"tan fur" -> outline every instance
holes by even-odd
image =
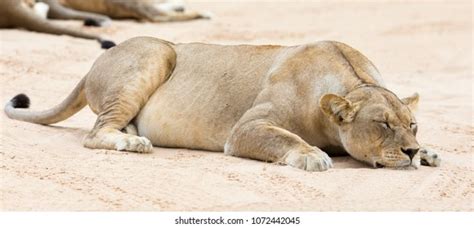
[[[67,7],[82,11],[92,12],[98,14],[106,15],[112,18],[116,19],[133,18],[131,19],[144,20],[154,22],[183,21],[204,18],[209,18],[209,15],[192,11],[184,11],[183,5],[170,5],[170,7],[164,8],[159,5],[169,4],[168,1],[146,0],[129,0],[125,1],[121,0],[60,0],[61,4]]]
[[[48,20],[36,15],[33,9],[34,1],[28,0],[0,0],[0,28],[22,28],[33,31],[44,33],[54,34],[59,35],[64,35],[62,34],[88,39],[92,39],[100,41],[103,40],[100,36],[93,34],[60,26],[51,22]]]
[[[401,168],[418,167],[422,158],[427,165],[439,164],[439,160],[433,152],[416,153],[419,147],[415,137],[416,121],[410,108],[418,101],[417,96],[402,100],[381,85],[379,73],[369,60],[353,48],[341,43],[329,41],[297,46],[254,46],[248,45],[226,46],[196,43],[186,44],[174,44],[151,37],[140,37],[131,39],[104,53],[95,63],[90,71],[72,93],[61,105],[44,112],[37,112],[13,108],[11,103],[7,104],[5,111],[10,118],[39,123],[52,123],[63,119],[78,111],[87,102],[98,118],[94,127],[85,140],[85,146],[91,148],[126,150],[140,152],[151,152],[152,145],[159,146],[222,151],[230,155],[289,165],[309,171],[323,171],[333,166],[329,155],[335,151],[346,152],[356,159],[377,167],[381,166]],[[413,151],[413,160],[407,155],[407,151]]]
[[[60,1],[56,0],[39,0],[42,2],[46,3],[49,7],[48,17],[56,19],[75,20],[85,20],[87,19],[96,21],[99,26],[105,26],[110,24],[110,18],[104,15],[88,12],[77,10],[62,5]]]

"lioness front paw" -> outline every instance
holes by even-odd
[[[440,166],[441,159],[439,157],[436,153],[429,149],[425,148],[421,148],[419,152],[420,154],[420,159],[421,165],[437,167]]]
[[[324,152],[316,150],[309,152],[291,151],[286,154],[283,160],[283,163],[294,167],[308,171],[324,171],[329,169],[333,167],[332,161],[330,157]]]
[[[126,151],[144,153],[148,153],[152,152],[153,145],[152,144],[148,139],[144,137],[134,136],[129,136],[119,140],[115,145],[115,149],[121,151]]]

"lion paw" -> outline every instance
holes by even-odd
[[[209,12],[202,12],[201,14],[200,12],[199,18],[204,19],[209,19],[207,20],[215,18],[215,15],[213,13]]]
[[[425,148],[421,148],[419,152],[420,153],[421,163],[422,165],[429,166],[437,167],[440,166],[441,159],[439,157],[436,153],[429,149]]]
[[[324,152],[315,150],[310,152],[304,153],[297,151],[291,151],[286,154],[284,158],[283,163],[294,167],[308,171],[324,171],[329,169],[333,167],[331,158]]]
[[[129,136],[119,140],[115,145],[115,149],[121,151],[127,151],[143,153],[148,153],[152,152],[153,145],[152,144],[148,139],[144,137],[134,136]]]

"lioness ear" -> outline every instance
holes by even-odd
[[[414,93],[412,96],[405,98],[401,99],[402,103],[408,106],[410,110],[415,111],[417,110],[418,103],[419,99],[419,95],[418,93]]]
[[[354,118],[357,112],[360,108],[360,104],[353,104],[348,100],[343,97],[333,94],[324,94],[320,100],[319,104],[321,109],[325,114],[329,116],[331,120],[338,124],[351,122]]]

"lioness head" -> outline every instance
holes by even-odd
[[[354,158],[367,163],[375,167],[389,167],[404,168],[413,167],[417,168],[420,164],[420,158],[418,154],[419,145],[416,139],[417,125],[413,112],[415,109],[419,99],[418,93],[412,96],[404,99],[400,99],[391,92],[383,88],[374,86],[369,86],[354,90],[344,97],[333,94],[325,94],[320,100],[320,107],[330,120],[337,124],[340,138],[345,150]]]

